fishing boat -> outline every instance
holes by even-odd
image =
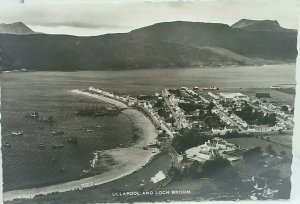
[[[42,148],[46,147],[45,146],[43,143],[39,143],[39,145],[38,146]]]
[[[11,134],[11,135],[16,136],[22,136],[23,135],[23,131],[13,131]]]
[[[63,144],[59,144],[57,145],[52,145],[52,148],[55,149],[63,148],[65,146]]]
[[[73,138],[69,138],[68,141],[69,143],[73,143],[74,144],[78,143],[78,138],[76,137],[71,137]]]
[[[32,112],[32,113],[25,115],[25,117],[30,118],[38,119],[39,117],[39,112]]]
[[[64,131],[52,131],[52,135],[63,135],[64,133]]]
[[[11,144],[7,142],[5,142],[4,145],[6,147],[11,147]]]
[[[35,118],[39,117],[39,112],[34,112],[30,114],[30,117]]]

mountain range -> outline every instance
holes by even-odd
[[[7,24],[3,24],[5,23],[0,24],[0,33],[14,34],[19,35],[30,34],[34,34],[34,31],[33,31],[27,26],[23,23],[21,22],[15,22],[17,23]]]
[[[14,25],[15,34],[6,34],[11,32],[3,32],[3,27],[0,36],[0,66],[7,70],[24,68],[35,70],[59,70],[63,71],[80,70],[130,69],[188,67],[213,67],[254,65],[288,63],[295,62],[297,54],[297,31],[289,29],[282,28],[277,21],[264,20],[260,21],[242,19],[231,26],[224,24],[180,21],[159,23],[134,30],[127,33],[119,33],[88,37],[82,37],[66,35],[60,35],[38,34],[25,29],[23,33]]]

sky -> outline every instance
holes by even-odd
[[[65,0],[0,0],[0,23],[9,23],[21,21],[37,32],[56,34],[66,34],[84,36],[98,35],[109,33],[128,32],[134,29],[160,22],[165,22],[182,20],[187,21],[202,22],[223,23],[231,25],[239,20],[244,18],[248,19],[259,20],[269,19],[270,20],[277,20],[283,27],[297,29],[298,0],[204,0],[170,0],[166,1],[160,0]]]

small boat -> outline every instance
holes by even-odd
[[[7,142],[5,142],[4,145],[6,147],[11,147],[11,144]]]
[[[42,148],[46,146],[42,143],[38,143],[40,144],[38,146]]]
[[[40,116],[39,121],[44,122],[53,123],[54,119],[53,120],[53,116],[44,116],[46,117],[41,117]]]
[[[87,128],[86,132],[94,132],[94,130],[88,129]]]
[[[65,169],[64,168],[60,168],[61,171],[65,171]]]
[[[53,150],[54,149],[63,148],[65,146],[63,144],[59,144],[57,145],[52,145]]]
[[[104,126],[98,125],[97,124],[97,128],[100,128]]]
[[[39,118],[39,112],[33,112],[29,114],[24,115],[26,116],[24,117],[37,119]]]
[[[52,135],[63,135],[64,133],[64,131],[52,131]]]
[[[23,135],[23,131],[13,131],[11,134],[11,135],[16,136],[22,136]]]
[[[30,117],[36,118],[39,117],[39,112],[34,112],[30,114]]]
[[[78,138],[76,137],[71,137],[73,138],[69,138],[68,141],[69,143],[73,143],[74,144],[78,143]]]

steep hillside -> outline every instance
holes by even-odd
[[[17,23],[7,24],[0,24],[0,33],[15,34],[20,35],[29,34],[33,34],[34,32],[27,26],[23,23],[21,22],[15,22]]]
[[[231,65],[239,66],[288,62],[294,62],[297,54],[296,45],[297,32],[263,32],[232,28],[227,25],[221,24],[186,22],[171,22],[167,23],[161,23],[131,31],[132,32],[121,34],[111,34],[93,37],[81,37],[62,35],[48,35],[44,34],[24,35],[14,35],[2,34],[0,37],[0,51],[1,59],[0,64],[7,69],[16,69],[23,68],[39,70],[87,70],[120,69],[156,68],[171,67],[186,67],[190,66],[209,67],[215,67]]]
[[[234,28],[238,28],[247,30],[258,31],[296,31],[294,30],[288,29],[281,27],[277,20],[257,20],[241,19],[241,20],[237,22],[230,27]]]

